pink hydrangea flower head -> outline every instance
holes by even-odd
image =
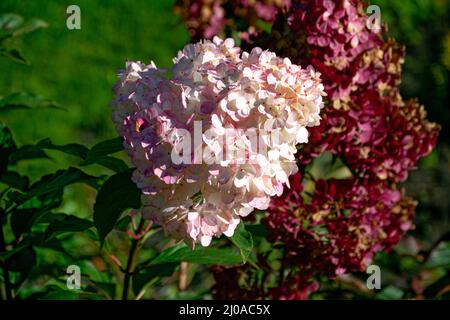
[[[266,210],[272,196],[280,196],[289,176],[298,171],[295,160],[296,144],[308,142],[308,128],[320,124],[320,111],[323,106],[324,88],[320,80],[320,75],[310,67],[303,68],[271,52],[256,48],[249,52],[241,52],[232,39],[223,40],[217,37],[212,41],[208,40],[188,45],[175,57],[170,80],[165,70],[159,69],[152,63],[147,65],[137,62],[128,62],[115,88],[116,98],[113,104],[113,117],[118,131],[124,137],[126,150],[136,168],[133,178],[143,194],[144,213],[149,218],[162,225],[168,233],[191,244],[198,242],[205,246],[209,245],[213,237],[222,235],[232,236],[241,219],[256,209]]]

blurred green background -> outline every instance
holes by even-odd
[[[26,36],[18,45],[31,65],[22,65],[0,57],[0,95],[21,91],[31,92],[59,102],[67,111],[46,109],[31,112],[17,110],[0,114],[0,119],[10,127],[18,144],[33,143],[50,136],[55,144],[77,142],[91,146],[100,141],[117,135],[111,121],[110,103],[117,71],[123,67],[127,59],[149,63],[151,59],[160,67],[169,67],[173,56],[189,41],[188,33],[172,12],[173,0],[130,1],[124,0],[79,0],[75,1],[53,0],[0,0],[0,13],[16,13],[26,18],[39,18],[49,23],[49,27]],[[378,263],[389,266],[390,278],[396,286],[384,293],[386,297],[402,297],[403,291],[418,273],[411,270],[418,266],[404,259],[404,252],[417,245],[421,248],[430,248],[438,239],[449,235],[450,225],[450,151],[449,128],[450,118],[448,98],[449,91],[450,51],[450,4],[448,0],[411,0],[405,1],[375,0],[370,3],[380,5],[382,20],[389,24],[389,34],[406,46],[406,58],[403,74],[402,93],[405,98],[417,97],[426,107],[430,120],[440,123],[442,128],[437,149],[428,157],[420,162],[419,170],[413,172],[405,186],[409,195],[419,200],[415,228],[406,239],[414,239],[414,246],[411,241],[401,244],[388,260],[383,254],[378,257]],[[60,168],[66,167],[74,160],[69,157],[55,153],[53,160],[28,162],[21,168],[34,178],[55,170],[55,161]],[[66,26],[66,7],[76,3],[81,9],[81,30],[68,30]],[[84,190],[77,190],[71,199],[79,199],[86,195]],[[69,213],[77,212],[76,202],[72,202],[72,207],[64,210]],[[447,273],[446,280],[450,284],[449,270],[445,269]]]
[[[68,111],[62,111],[49,109],[33,112],[16,110],[0,115],[12,130],[18,144],[33,143],[50,136],[55,144],[65,144],[71,142],[78,142],[90,146],[103,139],[117,136],[111,118],[110,103],[112,99],[112,88],[116,80],[117,71],[123,68],[127,59],[138,60],[148,63],[152,60],[159,66],[168,67],[171,63],[172,58],[189,40],[187,32],[172,14],[172,1],[142,1],[98,0],[62,1],[0,0],[0,13],[16,13],[23,16],[25,20],[36,18],[46,21],[50,26],[25,37],[19,45],[24,56],[30,61],[30,66],[12,62],[7,59],[0,58],[0,95],[21,91],[34,93],[58,102]],[[81,30],[70,30],[66,27],[67,7],[72,4],[77,4],[81,10]],[[36,161],[29,167],[20,169],[31,171],[31,175],[35,177],[49,170],[54,164],[43,161]],[[61,166],[71,159],[55,154],[54,156]]]

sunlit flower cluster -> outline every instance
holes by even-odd
[[[174,60],[171,79],[167,78],[167,71],[158,68],[153,64],[147,65],[137,62],[128,62],[115,88],[116,98],[113,104],[113,118],[119,132],[125,138],[125,146],[136,169],[133,176],[134,181],[142,191],[145,216],[162,225],[168,233],[193,245],[198,241],[204,246],[209,245],[213,237],[222,235],[232,236],[241,217],[245,217],[255,209],[267,209],[271,197],[283,194],[283,186],[289,182],[288,177],[298,171],[295,156],[296,144],[308,142],[308,128],[320,124],[320,111],[323,106],[322,97],[325,93],[318,74],[310,67],[305,69],[260,48],[255,48],[249,53],[240,51],[231,39],[222,40],[216,37],[213,41],[206,41],[187,45]]]

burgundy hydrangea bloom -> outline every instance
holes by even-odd
[[[253,38],[251,45],[257,44],[281,52],[298,64],[307,63],[312,65],[321,72],[330,107],[324,115],[326,119],[311,134],[315,141],[298,155],[303,164],[324,151],[330,151],[343,158],[347,165],[360,176],[369,176],[383,180],[404,181],[407,177],[407,172],[414,168],[419,158],[429,153],[436,143],[439,127],[427,121],[425,109],[415,101],[404,102],[400,96],[398,87],[400,80],[404,51],[393,39],[385,41],[380,33],[367,28],[363,2],[358,0],[330,1],[326,0],[295,1],[289,14],[280,13],[270,35],[261,33]]]
[[[319,270],[332,277],[339,275],[347,271],[364,270],[368,265],[377,251],[390,249],[393,245],[399,241],[402,234],[411,227],[415,203],[412,199],[405,197],[400,190],[394,189],[383,184],[365,183],[359,179],[350,179],[334,180],[316,180],[314,193],[311,198],[309,203],[305,203],[299,193],[301,189],[291,189],[283,196],[274,200],[263,223],[269,228],[269,239],[273,242],[282,241],[288,254],[285,260],[297,261],[303,272],[314,274]]]
[[[197,41],[203,39],[211,39],[216,35],[220,35],[226,27],[237,30],[237,25],[246,27],[239,29],[241,38],[247,39],[250,34],[255,34],[261,30],[259,22],[273,22],[279,10],[290,7],[291,0],[191,0],[177,0],[174,8],[175,13],[179,15],[188,28],[192,39]]]
[[[306,164],[326,150],[340,157],[353,172],[359,177],[373,180],[388,180],[394,182],[401,182],[406,180],[408,171],[415,168],[418,160],[429,153],[435,146],[438,134],[438,125],[426,121],[426,113],[423,106],[419,105],[417,100],[403,101],[396,91],[391,91],[392,96],[381,96],[374,90],[368,90],[363,94],[355,95],[350,103],[348,110],[332,108],[328,108],[324,115],[320,126],[311,131],[310,144],[298,153],[301,163]]]
[[[390,249],[412,225],[416,202],[406,196],[397,184],[406,180],[409,171],[415,168],[419,159],[427,155],[435,146],[440,125],[428,122],[424,108],[415,100],[404,101],[399,92],[404,49],[393,40],[384,38],[385,25],[379,30],[373,30],[366,25],[365,3],[361,0],[292,0],[288,10],[278,10],[270,32],[261,31],[251,33],[242,44],[245,49],[258,46],[288,57],[297,65],[311,65],[320,73],[327,95],[320,125],[311,130],[308,144],[300,148],[297,155],[301,171],[290,179],[291,188],[280,197],[273,199],[263,221],[269,232],[267,238],[275,246],[282,246],[284,255],[279,261],[284,272],[275,283],[261,289],[260,284],[250,281],[253,272],[249,266],[214,269],[218,289],[225,281],[241,283],[243,278],[248,278],[245,286],[239,285],[232,290],[233,295],[216,291],[216,297],[235,298],[240,295],[254,298],[303,299],[317,289],[315,275],[324,275],[333,278],[343,273],[364,270],[377,252]],[[345,179],[316,180],[308,175],[301,176],[306,166],[326,151],[346,165],[352,176]],[[240,24],[226,21],[232,32],[248,31],[239,28]],[[258,256],[258,265],[268,264],[267,257]],[[313,181],[313,190],[304,191],[304,184]]]
[[[399,241],[404,232],[411,228],[416,202],[405,196],[402,191],[389,187],[383,183],[374,184],[351,178],[339,180],[333,179],[316,181],[315,190],[307,204],[301,195],[303,190],[301,173],[298,173],[291,178],[292,188],[285,191],[283,195],[273,200],[266,216],[262,221],[269,231],[268,241],[283,246],[284,256],[280,262],[287,270],[294,266],[294,272],[289,271],[276,286],[262,289],[259,285],[239,286],[243,279],[248,279],[251,272],[248,266],[231,268],[217,267],[212,270],[218,284],[214,288],[215,297],[223,299],[249,298],[306,299],[310,293],[318,290],[318,284],[312,277],[321,274],[333,278],[347,272],[365,270],[372,260],[375,253],[382,250],[388,250]],[[259,257],[259,262],[264,267],[265,261]]]
[[[174,9],[176,14],[180,15],[182,19],[185,23],[189,30],[191,37],[196,41],[204,38],[211,39],[222,31],[226,24],[225,11],[220,0],[199,0],[195,1],[187,0],[178,0],[175,5]]]

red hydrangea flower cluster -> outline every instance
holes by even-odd
[[[287,13],[280,9],[269,33],[261,31],[244,40],[243,47],[258,46],[288,57],[297,65],[311,65],[319,71],[328,96],[320,125],[310,131],[309,143],[301,148],[298,153],[300,172],[291,178],[291,188],[280,197],[273,199],[263,221],[268,230],[268,240],[275,245],[282,244],[284,253],[280,261],[282,270],[276,283],[269,288],[261,288],[261,283],[249,281],[251,268],[247,266],[229,269],[215,267],[214,272],[217,282],[215,296],[219,298],[252,298],[303,299],[318,288],[313,276],[320,274],[333,278],[343,273],[364,270],[371,262],[376,252],[389,249],[398,242],[403,233],[411,228],[416,203],[399,189],[397,183],[405,181],[410,170],[415,168],[419,159],[429,153],[435,146],[439,130],[439,125],[427,121],[425,109],[415,100],[404,101],[398,92],[405,50],[392,39],[383,38],[384,25],[380,30],[371,30],[363,0],[293,0]],[[353,174],[345,179],[316,180],[305,173],[306,165],[325,152],[329,152],[342,161]],[[303,191],[308,177],[315,183],[311,194]],[[241,283],[245,279],[246,286],[234,286],[230,283]],[[267,263],[267,258],[259,256],[259,263]],[[226,283],[230,290],[219,290]]]
[[[263,43],[270,44],[298,64],[309,63],[321,72],[324,85],[329,98],[330,107],[324,114],[324,120],[316,130],[311,132],[312,138],[309,145],[299,155],[301,162],[305,164],[324,151],[330,151],[343,159],[348,166],[360,177],[398,182],[406,180],[408,171],[414,168],[419,158],[429,153],[435,145],[438,133],[438,125],[426,121],[426,111],[414,100],[404,102],[399,94],[399,88],[404,51],[393,39],[385,41],[380,33],[371,30],[366,26],[367,16],[364,11],[363,1],[355,0],[332,1],[328,0],[295,1],[289,16],[279,14],[279,21],[275,24],[270,36],[264,35],[254,38],[253,42],[265,47]]]
[[[261,22],[273,22],[279,9],[290,7],[291,0],[190,0],[177,0],[174,9],[177,14],[181,16],[189,30],[191,37],[196,41],[203,39],[213,38],[216,35],[220,35],[227,27],[236,30],[238,25],[242,28],[244,26],[240,33],[241,37],[246,38],[250,35],[261,31]]]
[[[295,189],[289,190],[284,196],[273,201],[269,214],[265,220],[265,224],[270,229],[269,239],[272,243],[281,241],[285,244],[286,256],[283,262],[297,265],[300,270],[297,276],[301,276],[301,287],[296,286],[296,290],[309,288],[310,284],[308,280],[319,271],[331,278],[350,271],[362,271],[370,264],[376,252],[389,249],[400,240],[403,233],[411,228],[415,205],[415,201],[402,195],[402,192],[383,183],[376,184],[365,183],[358,179],[351,178],[338,180],[334,179],[315,181],[315,191],[308,204],[299,195],[303,187],[298,183]],[[298,174],[297,180],[301,179]]]

